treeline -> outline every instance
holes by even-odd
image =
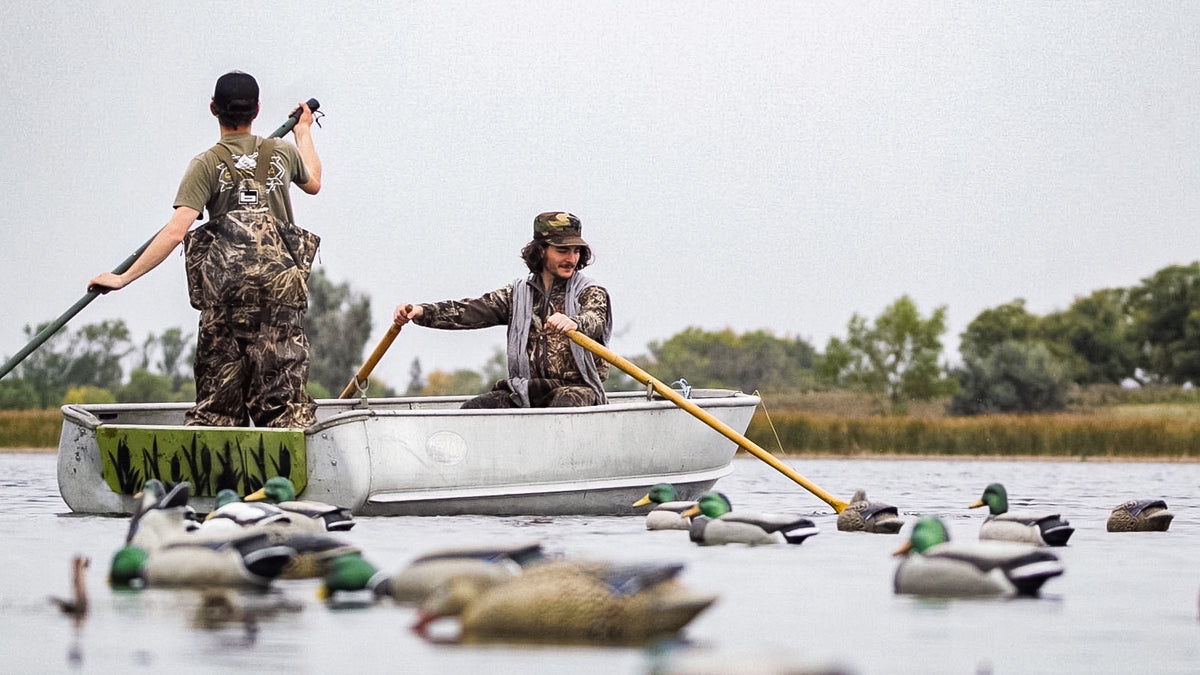
[[[689,328],[663,341],[648,344],[648,354],[631,359],[665,383],[685,379],[692,387],[724,387],[785,397],[817,390],[847,390],[870,396],[875,413],[902,414],[918,401],[949,400],[950,415],[1047,412],[1065,409],[1072,385],[1119,384],[1179,385],[1200,381],[1200,261],[1189,265],[1165,267],[1132,288],[1102,289],[1075,300],[1067,309],[1042,316],[1030,313],[1021,298],[979,313],[960,337],[961,366],[948,366],[943,357],[947,307],[939,307],[924,316],[910,297],[902,296],[873,319],[854,314],[843,337],[831,337],[822,353],[802,338],[777,336],[768,330],[740,333]],[[135,345],[123,321],[84,326],[72,334],[64,331],[46,343],[0,383],[0,409],[47,408],[70,402],[193,400],[192,365],[195,336],[175,327]],[[318,269],[311,279],[307,324],[312,350],[310,391],[319,398],[337,394],[360,364],[371,332],[370,300],[344,283],[334,284]],[[505,357],[499,349],[479,370],[423,373],[419,358],[412,361],[407,386],[396,389],[372,379],[370,395],[437,395],[482,393],[505,374]],[[633,382],[614,370],[609,389],[633,388]],[[126,379],[122,364],[131,359],[135,365]],[[27,326],[30,338],[38,331]]]

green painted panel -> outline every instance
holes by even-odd
[[[293,483],[298,494],[302,494],[307,482],[306,444],[303,431],[290,429],[167,427],[139,427],[116,425],[101,425],[95,430],[101,457],[102,476],[115,493],[135,494],[150,477],[168,484],[189,481],[192,495],[211,497],[223,488],[231,488],[243,496],[259,489],[268,478],[278,475],[288,477]]]

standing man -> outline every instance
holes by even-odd
[[[520,252],[530,274],[480,298],[396,307],[393,320],[399,327],[411,320],[422,326],[441,329],[474,329],[507,324],[508,379],[498,381],[490,392],[465,402],[463,408],[559,407],[596,405],[608,402],[602,385],[608,374],[608,364],[575,344],[565,333],[575,329],[605,345],[611,336],[612,318],[607,290],[579,272],[593,260],[589,245],[581,238],[581,222],[575,215],[564,212],[546,212],[535,217],[533,239]]]
[[[321,164],[311,139],[312,111],[302,102],[293,132],[296,144],[254,136],[250,129],[259,112],[259,87],[252,75],[235,70],[218,78],[209,108],[220,124],[220,142],[192,159],[178,190],[171,218],[124,274],[102,273],[89,282],[89,291],[107,292],[121,289],[159,265],[180,243],[184,243],[190,300],[201,311],[195,367],[197,405],[187,412],[187,424],[221,426],[306,427],[314,422],[315,403],[307,392],[309,347],[303,324],[307,303],[307,280],[319,238],[293,225],[289,188],[292,182],[311,195],[321,188]],[[209,209],[209,223],[194,230],[190,229],[204,209]]]

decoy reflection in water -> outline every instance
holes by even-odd
[[[727,496],[720,492],[710,491],[701,496],[694,507],[682,514],[691,517],[690,540],[702,545],[744,544],[753,546],[783,543],[799,544],[809,537],[818,534],[819,530],[810,518],[777,514],[759,514],[734,512]]]
[[[1019,542],[1050,546],[1065,546],[1075,529],[1056,512],[1020,511],[1009,511],[1006,490],[1002,484],[992,483],[986,487],[980,499],[968,506],[972,508],[988,506],[990,513],[980,528],[978,537],[982,540],[997,540]]]
[[[693,593],[676,580],[683,567],[679,564],[625,564],[587,561],[559,560],[531,566],[518,577],[497,584],[477,577],[454,577],[428,596],[420,607],[414,631],[428,638],[430,625],[440,617],[459,617],[459,640],[464,643],[501,642],[620,645],[643,645],[677,635],[687,624],[717,599],[714,595]]]
[[[960,544],[951,541],[943,522],[935,517],[922,517],[915,522],[908,541],[894,553],[904,557],[894,573],[894,593],[940,597],[1008,596],[1016,595],[1035,596],[1046,581],[1064,572],[1056,554],[1033,545],[996,541],[983,541]]]
[[[869,501],[864,490],[859,489],[855,492],[851,500],[837,518],[837,530],[842,531],[857,531],[873,533],[894,534],[899,532],[903,525],[903,521],[899,516],[897,507],[886,503]]]
[[[645,525],[647,530],[663,530],[670,529],[685,530],[689,529],[691,519],[681,514],[696,505],[696,501],[677,500],[676,489],[672,484],[661,483],[652,486],[646,495],[631,505],[638,508],[649,504],[655,505],[646,515]]]
[[[1167,505],[1163,499],[1141,499],[1124,502],[1113,509],[1106,524],[1107,532],[1167,531],[1175,515],[1167,510]]]

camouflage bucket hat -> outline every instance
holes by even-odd
[[[563,212],[546,212],[538,215],[534,221],[534,240],[556,246],[589,246],[581,237],[581,224],[579,218],[571,213]]]

